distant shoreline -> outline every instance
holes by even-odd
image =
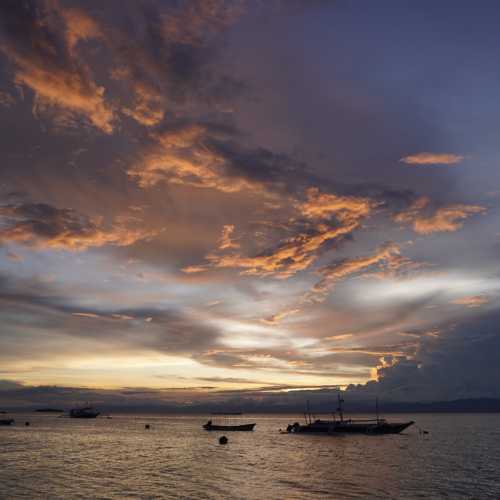
[[[403,413],[462,413],[477,414],[500,413],[500,399],[488,398],[480,398],[478,399],[463,399],[448,401],[410,403],[406,402],[385,402],[381,400],[379,406],[380,414]],[[119,414],[133,414],[201,415],[237,413],[224,410],[224,403],[209,405],[192,406],[188,408],[180,406],[151,406],[147,407],[119,406],[104,403],[98,406],[101,412]],[[306,406],[293,405],[277,407],[260,407],[252,401],[248,401],[242,415],[257,414],[294,414],[303,415]],[[375,414],[375,408],[374,401],[351,401],[346,406],[345,411],[346,415],[355,414]],[[57,408],[3,407],[2,411],[9,413],[65,413]],[[331,414],[335,407],[331,401],[323,401],[315,402],[311,401],[310,414],[321,415]]]

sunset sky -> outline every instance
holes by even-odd
[[[0,4],[0,152],[0,404],[20,404],[55,385],[71,392],[73,400],[87,388],[103,395],[183,402],[241,393],[258,398],[290,389],[356,385],[351,391],[408,401],[500,396],[500,283],[499,52],[500,7],[497,1],[201,0],[86,0],[3,0]]]

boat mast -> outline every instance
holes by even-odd
[[[339,389],[338,398],[338,406],[337,410],[338,412],[340,417],[340,421],[343,422],[343,416],[342,403],[344,402]]]
[[[310,424],[312,421],[310,410],[310,404],[308,399],[307,401],[307,417],[306,421]]]

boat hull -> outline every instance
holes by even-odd
[[[89,407],[90,408],[79,408],[70,410],[69,415],[70,418],[82,418],[87,419],[96,418],[100,413],[97,411]]]
[[[256,423],[249,423],[251,424],[233,425],[221,425],[207,424],[203,425],[203,428],[208,431],[253,431],[254,427],[255,427]]]
[[[317,421],[305,425],[295,424],[288,427],[286,431],[293,433],[310,433],[335,434],[339,433],[358,434],[370,434],[374,435],[389,434],[398,434],[415,423],[413,421],[396,423],[383,422],[375,423],[370,423],[350,421],[339,422],[329,421]]]

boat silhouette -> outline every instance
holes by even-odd
[[[220,415],[225,417],[221,422],[219,418],[215,423],[210,419],[207,423],[202,426],[205,430],[210,431],[252,431],[257,423],[246,423],[242,424],[238,423],[238,419],[231,418],[231,416],[242,415],[241,413],[229,413],[225,414],[219,413],[216,415]]]
[[[305,415],[306,423],[302,425],[298,422],[287,426],[287,433],[322,433],[326,434],[345,433],[372,434],[397,434],[414,424],[414,421],[400,422],[389,422],[385,419],[379,418],[378,411],[378,400],[377,403],[377,417],[374,419],[345,419],[342,407],[343,399],[339,392],[338,397],[338,406],[337,411],[339,419],[337,419],[334,412],[332,420],[328,420],[314,419],[308,411]]]
[[[88,405],[76,408],[70,410],[69,415],[70,418],[95,418],[101,413],[92,407]]]

